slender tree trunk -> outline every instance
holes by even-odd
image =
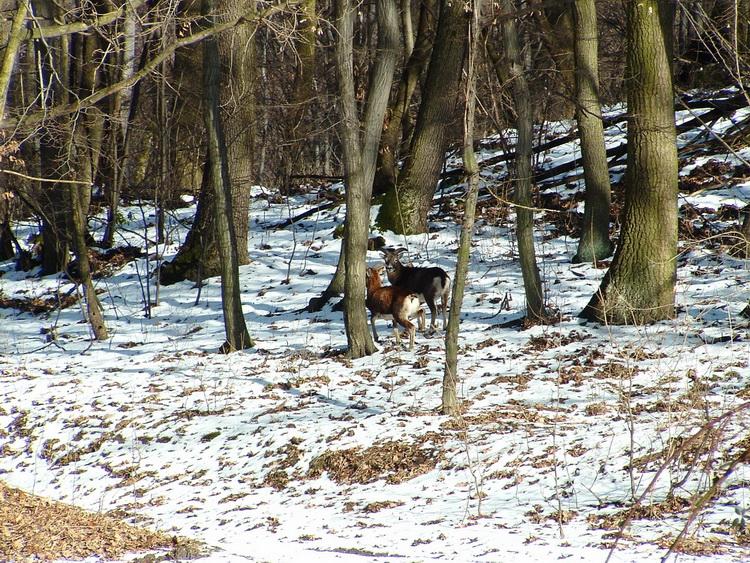
[[[469,31],[469,54],[467,64],[466,99],[464,113],[463,165],[468,177],[468,187],[464,209],[464,214],[456,263],[448,325],[445,333],[446,359],[442,388],[442,401],[441,410],[444,415],[456,415],[459,411],[459,407],[456,390],[458,378],[458,337],[461,311],[470,256],[472,235],[475,221],[475,214],[479,188],[479,176],[480,170],[473,150],[476,97],[476,58],[478,50],[478,36],[480,32],[478,24],[480,4],[473,0],[470,6],[472,15]]]
[[[108,206],[107,213],[107,223],[101,244],[105,248],[111,248],[114,244],[115,234],[117,227],[119,203],[123,185],[130,180],[132,174],[130,152],[131,148],[132,130],[130,126],[135,116],[140,87],[139,83],[132,87],[121,90],[113,96],[113,112],[114,120],[110,134],[109,153],[113,164],[110,181],[107,187]],[[126,9],[122,35],[119,68],[111,73],[113,82],[120,80],[129,80],[135,72],[137,21],[135,11],[128,5]],[[145,62],[148,50],[144,45],[142,50],[141,67]]]
[[[460,97],[461,71],[464,64],[468,21],[464,3],[441,0],[439,21],[432,54],[423,90],[422,101],[410,148],[395,188],[387,193],[377,217],[377,223],[383,230],[390,230],[400,234],[413,234],[429,232],[428,218],[444,161],[447,148],[453,134],[460,125]]]
[[[86,307],[87,319],[91,327],[95,339],[104,340],[108,338],[108,333],[105,324],[100,303],[93,284],[90,263],[86,241],[87,194],[90,190],[90,184],[77,184],[67,186],[70,200],[73,248],[76,258],[78,280],[83,288]]]
[[[628,126],[627,135],[628,157],[622,230],[616,253],[599,289],[579,316],[584,318],[616,324],[642,324],[673,317],[675,313],[674,304],[678,226],[677,217],[678,168],[674,111],[672,39],[674,8],[673,3],[656,0],[629,0],[626,4],[627,48],[626,82],[628,95]]]
[[[509,74],[513,81],[513,85],[517,116],[517,139],[515,165],[515,196],[519,258],[523,277],[526,302],[526,318],[532,322],[545,320],[545,312],[541,280],[535,252],[533,226],[534,228],[531,191],[532,175],[531,167],[533,132],[533,114],[530,92],[523,65],[516,20],[512,16],[516,10],[511,0],[500,0],[501,10],[505,17],[502,25],[505,51],[509,66]]]
[[[24,26],[28,12],[28,3],[24,0],[19,0],[5,48],[4,54],[0,68],[0,118],[4,117],[6,103],[12,75],[16,63],[24,29]]]
[[[254,343],[247,330],[242,310],[236,238],[233,222],[232,204],[228,160],[220,112],[220,61],[218,45],[215,36],[204,41],[204,116],[206,128],[209,157],[210,178],[215,198],[215,214],[221,264],[222,296],[222,305],[224,316],[226,341],[219,349],[223,352],[231,352],[252,347]],[[216,0],[203,0],[203,12],[206,17],[207,25],[213,25]]]
[[[601,113],[599,93],[598,46],[598,32],[595,0],[574,0],[573,7],[575,42],[575,76],[577,107],[577,118],[580,136],[586,194],[582,232],[574,262],[595,262],[611,255],[612,248],[609,236],[609,221],[611,205],[611,189]]]

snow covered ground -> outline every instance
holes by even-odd
[[[467,407],[455,420],[438,414],[444,363],[444,341],[418,334],[414,352],[397,346],[383,321],[378,353],[352,361],[337,354],[346,344],[342,315],[327,307],[318,314],[294,313],[328,286],[341,244],[332,234],[343,218],[343,207],[320,212],[281,230],[272,226],[316,205],[317,190],[295,196],[289,205],[257,188],[250,218],[250,263],[240,269],[244,311],[256,348],[226,356],[215,353],[224,340],[219,281],[211,278],[200,290],[189,281],[161,288],[150,319],[144,315],[145,285],[155,266],[154,251],[97,282],[111,336],[106,342],[92,342],[78,305],[38,315],[0,308],[0,478],[14,487],[96,511],[118,511],[131,521],[206,543],[205,563],[263,561],[594,561],[659,562],[691,516],[697,493],[704,492],[750,444],[750,397],[750,351],[747,320],[739,315],[749,300],[747,259],[730,255],[723,241],[683,241],[678,259],[677,319],[644,327],[610,327],[583,323],[576,317],[597,287],[605,269],[570,263],[578,241],[556,231],[539,215],[537,252],[548,301],[563,315],[560,324],[521,330],[503,324],[523,315],[524,296],[511,220],[485,206],[476,227],[460,333],[459,392]],[[739,464],[714,498],[695,511],[683,560],[739,561],[750,554],[749,535],[739,517],[750,511],[750,466]],[[433,234],[405,238],[382,232],[388,244],[408,247],[411,262],[441,266],[452,273],[460,226],[450,215],[435,215]],[[715,234],[730,224],[718,211],[722,205],[745,206],[750,200],[750,180],[727,175],[719,184],[679,198],[700,211],[688,221]],[[74,289],[67,279],[14,271],[11,263],[0,264],[0,293],[7,298],[52,297]],[[144,232],[153,240],[153,217],[133,207],[122,210],[126,221],[119,243],[144,247]],[[172,214],[169,246],[157,249],[168,258],[183,240],[192,207]],[[611,553],[625,510],[656,480]],[[739,165],[736,155],[697,155],[685,164],[684,173],[713,159]],[[550,166],[577,153],[567,144],[541,157]],[[734,410],[738,411],[700,434],[703,425]],[[25,239],[36,227],[21,223],[17,235]],[[488,185],[498,181],[499,168],[483,177]],[[565,190],[568,195],[583,187],[572,180]],[[379,262],[379,253],[371,252],[367,262]]]

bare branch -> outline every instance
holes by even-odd
[[[257,22],[281,12],[291,6],[297,5],[298,1],[285,1],[256,13],[251,9],[227,21],[178,39],[145,64],[143,68],[126,79],[109,86],[75,102],[44,109],[25,116],[0,120],[0,130],[15,129],[22,125],[35,126],[48,119],[53,119],[89,108],[100,101],[124,89],[131,87],[154,71],[178,49],[194,44],[244,23]]]

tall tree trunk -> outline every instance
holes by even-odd
[[[339,101],[341,112],[341,134],[345,174],[346,199],[345,238],[342,244],[345,268],[344,293],[344,321],[348,343],[347,355],[353,359],[374,353],[376,349],[368,326],[365,304],[365,277],[367,244],[370,222],[370,204],[381,131],[396,63],[398,44],[398,18],[395,0],[376,0],[378,35],[376,53],[362,124],[357,107],[353,69],[353,47],[354,25],[357,5],[348,0],[336,0],[336,25],[339,36],[336,46],[336,61]]]
[[[416,40],[412,40],[414,46],[409,49],[409,38],[405,27],[404,51],[407,59],[394,99],[389,108],[384,125],[374,187],[374,193],[383,194],[393,190],[396,184],[397,169],[401,156],[400,148],[411,120],[409,109],[414,93],[428,61],[434,39],[436,15],[437,0],[428,0],[420,4],[420,14]],[[408,4],[408,0],[404,0],[404,4]],[[407,50],[410,54],[406,55]]]
[[[256,23],[245,22],[235,27],[232,33],[225,33],[219,36],[219,47],[223,62],[227,61],[229,68],[223,89],[223,111],[228,153],[234,227],[236,236],[238,263],[242,265],[248,264],[248,246],[250,199],[250,190],[255,178],[256,128],[256,104],[255,89],[258,75],[254,37],[257,27]],[[247,11],[247,3],[243,0],[224,0],[226,17],[235,18]]]
[[[232,209],[232,219],[235,236],[238,265],[246,264],[248,259],[247,245],[250,198],[249,188],[254,177],[255,159],[255,109],[254,84],[256,72],[255,55],[252,38],[256,23],[245,22],[220,36],[220,50],[226,54],[225,60],[231,59],[230,72],[227,76],[228,86],[222,86],[225,96],[222,103],[222,122],[226,124],[225,135],[231,187]],[[218,251],[218,239],[220,226],[214,222],[213,201],[215,190],[203,182],[199,196],[199,203],[195,219],[185,241],[173,259],[161,267],[160,282],[165,285],[188,279],[193,281],[219,275],[221,271],[221,261]],[[223,3],[222,17],[230,17],[244,6],[239,0]],[[210,154],[207,160],[210,166],[211,159]]]
[[[135,116],[140,87],[140,81],[135,86],[118,91],[112,98],[112,114],[114,118],[110,134],[109,153],[112,162],[110,178],[107,187],[108,206],[106,228],[100,244],[105,248],[111,248],[114,244],[115,233],[117,228],[118,212],[123,185],[131,179],[131,158],[130,154],[132,135],[131,124]],[[136,65],[137,15],[130,5],[126,5],[122,37],[118,39],[121,43],[118,68],[110,73],[112,81],[127,80],[134,74]],[[148,49],[144,45],[142,49],[141,66],[145,63]]]
[[[532,173],[531,167],[533,132],[533,114],[530,92],[524,69],[516,21],[514,16],[515,10],[512,0],[500,0],[501,11],[504,17],[502,26],[505,52],[509,67],[509,74],[513,82],[514,97],[517,115],[517,139],[515,165],[515,197],[519,259],[523,277],[526,302],[526,316],[532,323],[546,319],[541,280],[537,264],[534,244],[532,199],[531,195]]]
[[[554,65],[555,82],[551,84],[550,93],[544,101],[545,106],[541,111],[546,118],[558,120],[572,118],[575,108],[573,102],[575,61],[574,56],[574,36],[572,16],[568,2],[553,2],[542,4],[545,6],[541,11],[540,21],[543,35],[542,40],[546,45]]]
[[[22,40],[26,18],[28,14],[28,5],[26,1],[20,0],[18,3],[6,44],[4,46],[5,50],[0,68],[0,118],[4,117],[6,103],[12,75],[17,59],[19,50]]]
[[[601,113],[599,93],[598,46],[598,30],[595,0],[574,0],[573,7],[575,42],[575,78],[577,106],[576,111],[579,130],[585,182],[585,206],[582,232],[574,262],[595,262],[611,255],[612,248],[609,236],[609,221],[611,205],[611,189]]]
[[[448,325],[445,336],[446,358],[442,388],[442,401],[441,410],[444,415],[456,415],[459,411],[459,407],[456,390],[458,378],[458,338],[461,310],[465,290],[478,195],[480,169],[476,160],[473,147],[474,139],[474,127],[476,100],[476,58],[478,50],[480,3],[473,0],[470,6],[472,16],[469,31],[469,54],[467,64],[466,99],[464,111],[464,134],[462,154],[464,168],[468,176],[468,187],[464,209],[464,214],[456,263]]]
[[[626,3],[627,47],[626,81],[628,96],[628,121],[627,138],[628,154],[623,221],[619,242],[613,261],[598,290],[580,315],[584,318],[616,324],[639,324],[674,317],[674,290],[676,275],[677,235],[677,191],[678,169],[673,89],[672,53],[673,3],[656,0],[631,0]]]
[[[294,47],[297,55],[297,63],[289,103],[289,112],[288,123],[282,148],[284,155],[282,159],[284,169],[280,183],[285,189],[291,189],[291,177],[299,172],[299,168],[304,162],[302,157],[311,151],[308,140],[312,132],[308,115],[315,91],[315,81],[318,70],[316,66],[317,36],[319,22],[316,12],[317,0],[303,0],[299,6],[302,15]]]
[[[233,221],[232,204],[232,192],[230,183],[228,159],[220,111],[220,82],[221,78],[219,50],[216,36],[205,40],[204,49],[204,112],[209,158],[210,180],[215,198],[215,213],[219,247],[222,288],[222,307],[224,315],[226,341],[219,349],[224,353],[253,347],[254,343],[247,330],[242,310],[236,238]],[[213,25],[217,0],[203,0],[202,10],[208,26]]]
[[[428,69],[422,96],[422,100],[410,148],[395,188],[387,193],[377,217],[377,223],[383,230],[390,230],[400,234],[415,234],[429,232],[428,217],[445,158],[445,154],[453,133],[460,125],[460,97],[461,71],[464,64],[468,21],[464,3],[441,0],[439,21],[432,55]]]
[[[70,253],[70,217],[69,200],[64,185],[56,181],[64,176],[68,169],[68,159],[59,132],[67,130],[62,120],[54,120],[44,126],[39,137],[39,171],[42,177],[50,181],[42,183],[40,193],[40,206],[42,213],[42,275],[52,275],[65,269],[69,261]],[[70,83],[68,57],[70,48],[68,36],[47,39],[35,39],[34,46],[38,69],[37,85],[39,90],[37,101],[46,110],[54,104],[62,104],[67,103]],[[46,0],[33,4],[32,8],[38,24],[43,28],[52,26],[56,17],[63,17],[52,2]]]

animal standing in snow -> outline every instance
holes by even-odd
[[[367,291],[366,306],[371,313],[371,324],[373,336],[377,343],[379,340],[375,324],[376,318],[381,318],[394,321],[394,330],[397,343],[400,344],[399,325],[403,326],[409,334],[410,343],[409,350],[413,348],[415,338],[416,328],[410,319],[417,317],[420,331],[425,331],[426,316],[425,312],[421,307],[421,303],[417,294],[403,287],[389,286],[383,287],[380,272],[383,268],[382,263],[374,267],[368,267],[366,273],[366,287]]]
[[[444,331],[447,325],[446,313],[450,288],[450,276],[440,267],[415,267],[403,265],[400,261],[401,255],[406,251],[405,247],[396,249],[381,249],[380,251],[383,256],[388,279],[393,286],[403,287],[418,294],[420,300],[426,303],[431,313],[431,320],[430,331],[435,331],[438,335],[442,335],[437,327],[437,308],[436,303],[439,299],[441,305]]]

